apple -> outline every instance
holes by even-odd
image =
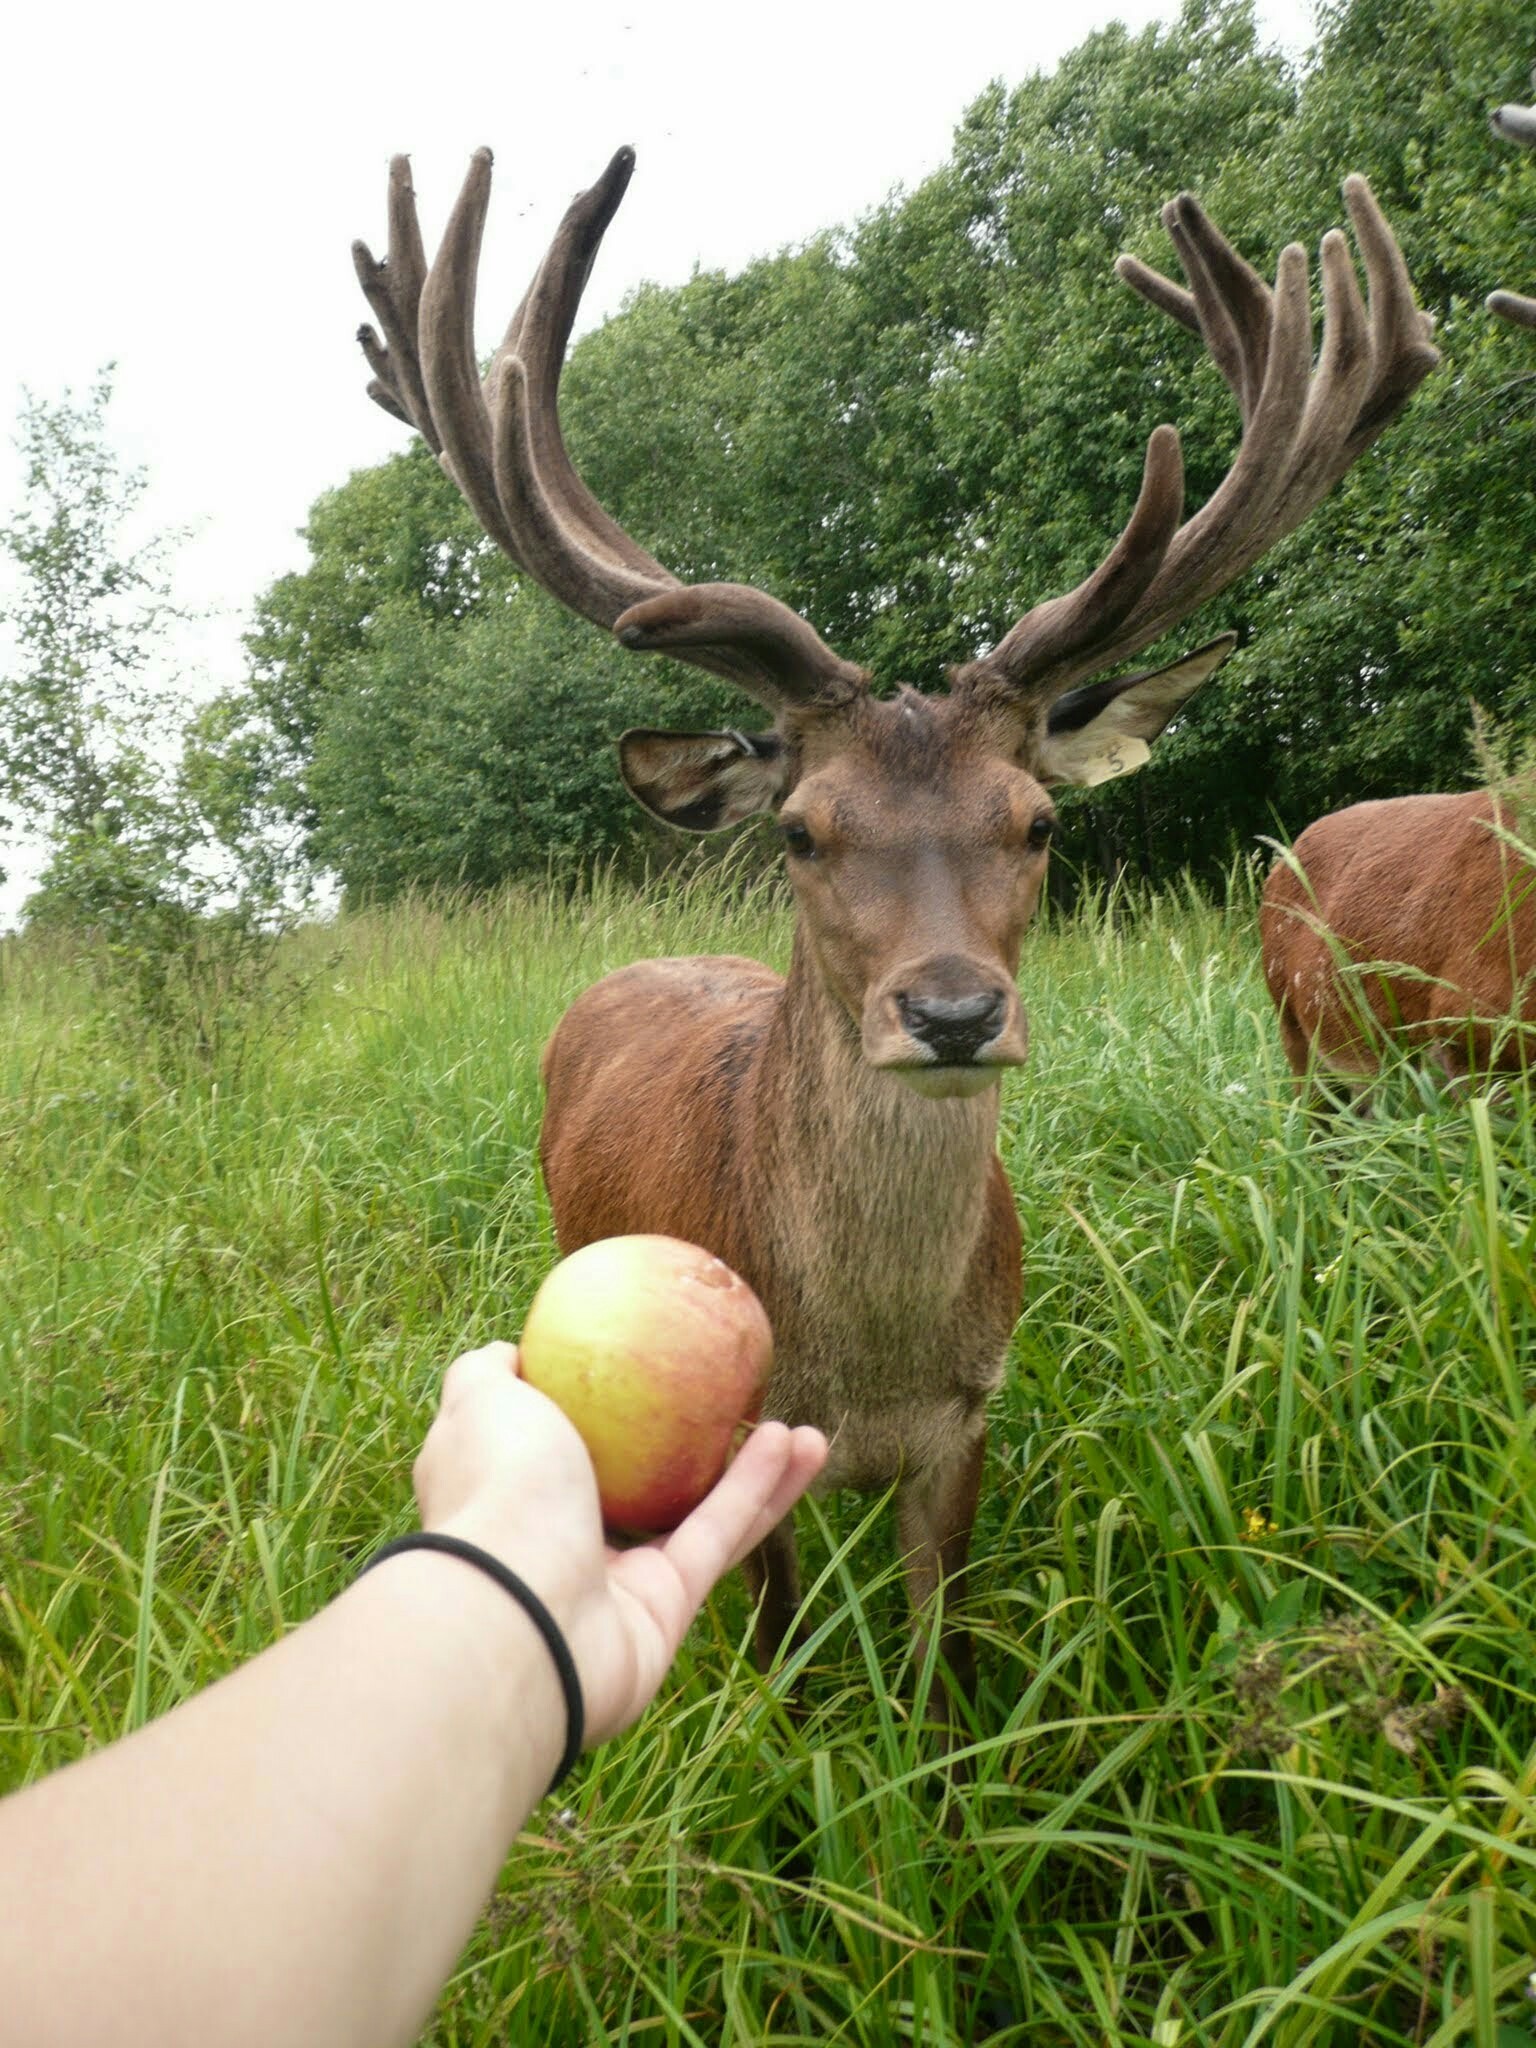
[[[772,1334],[766,1314],[752,1289],[718,1258],[696,1246],[663,1235],[639,1234],[600,1239],[573,1252],[546,1275],[528,1312],[519,1345],[521,1377],[555,1401],[576,1427],[593,1461],[605,1523],[628,1534],[660,1534],[674,1529],[721,1477],[744,1424],[757,1421],[772,1357]]]

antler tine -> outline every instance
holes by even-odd
[[[1536,146],[1536,109],[1516,103],[1507,103],[1494,110],[1490,117],[1492,127],[1505,139],[1527,147]],[[1536,84],[1536,72],[1533,72],[1533,84]]]
[[[1165,425],[1154,429],[1147,446],[1141,490],[1131,516],[1114,548],[1095,572],[1072,591],[1037,605],[1019,621],[988,657],[961,671],[958,680],[973,685],[988,673],[1009,677],[1008,694],[1012,694],[1013,679],[1051,672],[1053,663],[1072,655],[1087,656],[1097,647],[1108,643],[1159,570],[1183,509],[1183,471],[1181,445],[1175,428]]]
[[[1374,362],[1368,314],[1344,235],[1330,229],[1321,240],[1320,261],[1324,312],[1322,338],[1279,516],[1299,521],[1330,485],[1329,465],[1339,459],[1341,471],[1353,457],[1346,453],[1349,433],[1360,416],[1372,378]],[[1261,535],[1251,558],[1255,560],[1269,542]]]
[[[474,348],[474,321],[478,262],[491,185],[492,153],[487,147],[475,151],[419,299],[418,330],[422,376],[435,425],[442,439],[442,458],[485,531],[520,566],[536,574],[527,563],[499,499],[494,471],[491,422]]]
[[[587,548],[633,570],[651,589],[675,587],[678,581],[615,522],[588,489],[570,462],[558,418],[558,389],[570,335],[597,251],[626,191],[635,166],[634,151],[626,146],[616,152],[599,180],[573,201],[529,290],[510,323],[486,382],[493,389],[500,364],[515,359],[522,364],[525,391],[527,464],[560,524],[577,530]]]
[[[1218,573],[1233,546],[1235,534],[1253,530],[1270,511],[1286,480],[1275,456],[1293,442],[1305,408],[1310,357],[1310,312],[1305,251],[1291,243],[1281,252],[1259,386],[1235,461],[1213,495],[1173,538],[1155,594],[1171,623],[1202,601],[1198,593]]]
[[[1143,297],[1201,339],[1238,402],[1244,425],[1257,402],[1267,358],[1273,294],[1260,276],[1220,236],[1193,195],[1185,193],[1164,207],[1160,218],[1195,289],[1185,290],[1130,254],[1121,255],[1114,266],[1118,275]]]
[[[619,149],[597,181],[573,200],[490,366],[485,384],[496,495],[526,568],[562,603],[638,649],[670,652],[776,703],[812,694],[805,677],[826,670],[823,688],[844,668],[800,617],[768,596],[741,586],[698,586],[691,592],[611,518],[575,471],[566,449],[558,415],[558,389],[570,335],[600,243],[627,189],[635,162],[633,149]],[[671,606],[654,602],[676,594]]]
[[[1536,108],[1509,102],[1495,110],[1490,117],[1495,132],[1508,141],[1527,148],[1536,147]],[[1536,327],[1536,299],[1520,294],[1500,289],[1487,294],[1485,305],[1489,311],[1511,323],[1527,327]],[[1536,85],[1536,71],[1532,82]]]
[[[1175,537],[1160,584],[1158,613],[1142,622],[1154,639],[1248,567],[1323,494],[1315,470],[1333,454],[1356,410],[1339,404],[1346,390],[1357,400],[1371,360],[1365,345],[1365,315],[1357,290],[1341,290],[1337,264],[1341,252],[1351,289],[1354,275],[1336,232],[1332,250],[1324,253],[1325,339],[1316,375],[1310,379],[1310,312],[1305,251],[1297,244],[1286,245],[1278,262],[1272,331],[1265,344],[1266,373],[1235,462],[1212,497]],[[1275,455],[1288,448],[1291,460],[1282,467]]]
[[[436,453],[441,446],[426,397],[417,352],[418,308],[426,270],[408,156],[398,155],[390,160],[387,257],[377,262],[364,242],[355,240],[351,251],[359,282],[384,331],[384,343],[366,322],[356,336],[375,375],[368,394],[388,413],[416,427]]]
[[[1127,623],[1144,646],[1252,566],[1280,538],[1294,530],[1385,426],[1440,357],[1427,338],[1432,324],[1417,307],[1401,253],[1365,179],[1352,174],[1344,183],[1344,195],[1367,275],[1370,311],[1363,306],[1344,237],[1335,229],[1323,238],[1321,253],[1325,329],[1316,369],[1311,369],[1306,257],[1298,243],[1281,251],[1275,294],[1276,314],[1260,403],[1249,420],[1235,465],[1206,507],[1185,526],[1170,548],[1164,574],[1142,617]],[[1183,219],[1198,215],[1199,242],[1214,275],[1226,266],[1210,259],[1229,247],[1203,212],[1192,206]]]
[[[671,653],[739,685],[776,710],[791,703],[838,705],[867,687],[865,672],[840,659],[798,615],[765,593],[735,584],[684,585],[626,533],[593,497],[570,462],[558,420],[558,386],[570,336],[596,252],[627,187],[635,158],[628,148],[618,151],[596,183],[573,201],[482,382],[473,348],[476,278],[491,181],[491,151],[476,151],[430,270],[425,268],[405,158],[391,166],[391,257],[377,265],[360,243],[354,250],[359,276],[385,328],[387,349],[370,328],[359,335],[376,378],[369,391],[384,408],[416,425],[436,450],[485,530],[508,556],[570,609],[616,634],[626,646]]]
[[[1511,323],[1531,328],[1536,326],[1536,299],[1498,288],[1486,296],[1485,305],[1489,311]]]
[[[492,429],[492,459],[497,494],[531,572],[568,607],[607,629],[631,606],[680,586],[679,580],[620,528],[586,487],[569,460],[558,416],[558,391],[568,342],[596,253],[628,186],[635,162],[632,148],[618,150],[599,179],[572,202],[491,363],[485,384]]]
[[[1190,282],[1196,333],[1200,335],[1239,404],[1240,416],[1245,427],[1256,408],[1263,385],[1273,322],[1273,293],[1256,271],[1226,242],[1192,194],[1184,193],[1163,209],[1163,222]]]
[[[1163,215],[1190,284],[1187,292],[1134,258],[1121,257],[1116,270],[1138,293],[1202,338],[1239,404],[1244,433],[1232,467],[1204,506],[1158,542],[1149,524],[1140,543],[1150,552],[1135,572],[1141,587],[1107,632],[1093,601],[1097,572],[1068,597],[1036,606],[973,671],[989,674],[1036,711],[1083,677],[1138,652],[1224,588],[1302,520],[1393,417],[1439,358],[1428,338],[1433,324],[1417,306],[1398,246],[1364,179],[1351,176],[1343,189],[1369,284],[1369,311],[1363,304],[1343,236],[1332,230],[1321,246],[1325,328],[1315,370],[1311,361],[1311,312],[1305,251],[1296,243],[1281,251],[1273,293],[1233,249],[1190,195],[1182,195]],[[1140,505],[1109,559],[1122,555],[1139,523]],[[1077,638],[1059,628],[1072,618],[1081,624]]]
[[[1536,327],[1536,299],[1498,288],[1486,296],[1485,305],[1489,311],[1511,323],[1527,327]]]
[[[1434,317],[1417,307],[1405,259],[1365,177],[1353,173],[1344,180],[1344,196],[1367,275],[1371,357],[1371,377],[1335,474],[1340,475],[1381,431],[1440,360],[1439,350],[1433,345]]]
[[[629,551],[652,567],[649,577],[598,544],[593,533],[577,521],[563,517],[537,468],[526,366],[517,355],[507,355],[495,365],[490,411],[494,434],[492,457],[499,503],[517,537],[519,562],[559,601],[593,623],[614,631],[624,645],[644,650],[672,652],[762,697],[762,670],[747,654],[717,645],[720,622],[711,616],[691,653],[685,632],[676,629],[665,638],[648,636],[636,617],[651,602],[671,596],[690,599],[686,624],[697,621],[697,595],[716,586],[685,587],[630,541]],[[804,622],[760,593],[747,592],[800,628]],[[679,628],[686,623],[681,613],[657,622]],[[773,702],[784,694],[781,680]],[[571,479],[585,492],[572,469]]]

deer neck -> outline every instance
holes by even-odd
[[[971,1097],[934,1100],[921,1097],[894,1073],[873,1069],[864,1058],[858,1028],[823,978],[806,935],[797,929],[792,963],[760,1067],[756,1127],[758,1165],[773,1193],[780,1253],[813,1295],[858,1295],[861,1277],[894,1308],[909,1291],[924,1313],[960,1294],[986,1222],[996,1148],[999,1090],[993,1086]]]

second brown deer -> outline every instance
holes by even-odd
[[[981,1488],[988,1398],[999,1385],[1021,1298],[1020,1228],[996,1145],[1000,1077],[1026,1059],[1027,1023],[1016,985],[1022,938],[1039,899],[1056,820],[1050,790],[1128,772],[1234,643],[1230,633],[1159,670],[1092,681],[1172,629],[1293,530],[1390,421],[1437,359],[1392,235],[1362,179],[1344,187],[1370,287],[1367,312],[1342,233],[1322,240],[1324,332],[1314,368],[1306,252],[1287,247],[1272,292],[1186,194],[1163,213],[1190,289],[1122,257],[1121,277],[1205,342],[1237,400],[1244,428],[1235,460],[1211,499],[1185,519],[1179,435],[1167,424],[1151,433],[1138,503],[1099,567],[1073,591],[1035,603],[993,649],[952,672],[948,695],[873,694],[870,677],[773,596],[735,583],[680,584],[597,504],[568,461],[557,414],[557,384],[582,289],[634,163],[625,149],[572,205],[482,380],[473,345],[475,273],[491,178],[490,153],[478,152],[429,271],[405,158],[392,164],[388,261],[355,250],[360,279],[384,331],[362,330],[378,402],[424,434],[491,536],[528,575],[628,648],[661,652],[726,677],[773,716],[763,732],[627,732],[619,770],[636,799],[672,826],[712,833],[763,811],[778,821],[797,917],[788,977],[737,957],[650,959],[610,973],[567,1011],[544,1052],[543,1169],[562,1251],[612,1233],[663,1232],[706,1246],[746,1277],[767,1307],[776,1341],[766,1414],[820,1426],[832,1443],[825,1485],[896,1491],[898,1541],[919,1616],[946,1583],[942,1647],[954,1684],[973,1686],[972,1645],[953,1615]],[[794,1534],[786,1522],[749,1562],[764,1664],[790,1629],[800,1600]]]
[[[1529,1070],[1536,1052],[1536,869],[1528,856],[1531,825],[1507,799],[1485,789],[1451,794],[1414,794],[1349,806],[1311,823],[1274,867],[1264,886],[1260,917],[1263,964],[1286,1055],[1298,1081],[1322,1096],[1342,1096],[1361,1110],[1370,1108],[1381,1067],[1398,1049],[1432,1066],[1458,1087],[1472,1076]],[[1506,104],[1491,116],[1497,134],[1528,147],[1536,145],[1536,109]],[[1536,299],[1500,289],[1488,295],[1488,309],[1516,325],[1536,328]]]
[[[1399,1047],[1459,1085],[1472,1075],[1517,1071],[1530,1065],[1536,1024],[1536,871],[1522,852],[1515,817],[1489,790],[1451,794],[1416,794],[1355,805],[1317,820],[1301,834],[1267,879],[1259,912],[1264,975],[1278,1014],[1282,1045],[1294,1074],[1321,1097],[1342,1096],[1364,1111],[1373,1104],[1375,1078]]]

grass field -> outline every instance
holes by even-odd
[[[843,1496],[807,1517],[808,1622],[798,1722],[744,1654],[751,1622],[739,1584],[717,1593],[652,1714],[535,1814],[425,2039],[434,2044],[1159,2044],[1530,2044],[1536,1943],[1536,1126],[1528,1106],[1438,1103],[1402,1078],[1387,1116],[1311,1134],[1292,1103],[1255,960],[1251,913],[1166,897],[1037,930],[1023,970],[1035,1052],[1004,1090],[1002,1143],[1024,1224],[1027,1302],[996,1419],[971,1606],[983,1646],[973,1777],[947,1830],[933,1738],[922,1730],[885,1503]],[[537,1048],[565,1002],[603,969],[649,951],[732,949],[783,960],[788,920],[772,894],[679,886],[666,898],[518,896],[451,916],[417,905],[300,939],[312,995],[222,1074],[180,1073],[95,1024],[65,962],[0,950],[0,1787],[11,1787],[166,1709],[317,1608],[410,1512],[408,1473],[444,1362],[467,1343],[514,1332],[553,1250],[536,1174]]]

